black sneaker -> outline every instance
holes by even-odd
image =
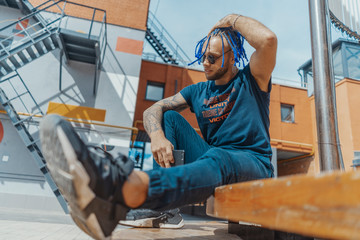
[[[181,228],[185,225],[182,217],[180,213],[179,214],[179,209],[175,209],[162,212],[160,212],[148,209],[134,209],[130,210],[126,216],[126,220],[121,220],[119,223],[123,225],[142,228],[161,228],[176,229]]]
[[[101,151],[96,147],[86,146],[68,122],[58,115],[48,115],[42,121],[40,125],[40,135],[43,153],[52,177],[69,205],[70,213],[74,221],[82,230],[95,239],[107,239],[110,235],[121,219],[125,219],[128,209],[125,205],[122,196],[121,190],[123,184],[133,169],[133,162],[126,157],[121,155],[114,159],[111,154]]]

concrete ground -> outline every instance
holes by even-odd
[[[70,216],[60,212],[48,212],[36,210],[8,208],[0,208],[0,240],[59,240],[90,240],[91,238],[80,230],[73,222]],[[117,240],[124,239],[128,240],[133,239],[192,239],[242,239],[235,235],[227,233],[227,224],[225,221],[196,217],[184,214],[185,225],[184,228],[176,230],[168,229],[136,229],[118,225],[113,234],[113,240]]]

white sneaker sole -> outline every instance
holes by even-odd
[[[49,116],[42,121],[40,135],[41,135],[42,151],[47,162],[47,166],[60,191],[68,202],[70,214],[75,222],[82,230],[95,239],[103,240],[110,239],[110,237],[106,237],[101,228],[98,220],[94,213],[88,215],[83,211],[95,197],[95,195],[88,185],[90,181],[90,178],[81,162],[77,158],[76,154],[69,140],[61,127],[56,124],[56,120],[50,118],[55,118],[58,116]]]
[[[184,225],[184,223],[183,218],[180,223],[176,224],[169,224],[161,223],[160,222],[159,227],[154,227],[153,221],[157,219],[155,218],[146,218],[148,219],[137,220],[131,221],[133,220],[123,220],[119,221],[119,224],[127,226],[129,226],[137,228],[152,228],[171,229],[179,229],[183,227]]]

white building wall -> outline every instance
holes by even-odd
[[[132,29],[119,26],[107,25],[107,31],[108,44],[102,68],[99,76],[96,96],[93,95],[93,88],[95,69],[95,65],[72,61],[63,64],[62,71],[62,91],[59,91],[60,55],[60,49],[54,50],[17,70],[44,113],[46,113],[50,101],[53,102],[97,108],[106,110],[105,124],[127,127],[132,127],[141,63],[141,55],[132,54],[116,51],[116,46],[118,37],[144,41],[145,32],[140,30]],[[11,122],[5,114],[0,114],[0,120],[4,128],[4,136],[0,144],[0,206],[15,207],[61,209],[35,162],[22,142]],[[122,152],[127,155],[130,143],[131,131],[119,128],[79,124],[74,124],[80,135],[85,141],[98,144],[108,144],[116,146],[110,153]],[[10,23],[10,19],[17,19],[22,16],[19,10],[4,7],[0,7],[0,28]],[[67,21],[65,24],[83,32],[82,25],[90,26],[88,21],[74,18]],[[38,135],[38,127],[40,119],[32,124],[31,132],[36,136]],[[33,105],[30,100],[26,103]],[[29,106],[31,110],[35,106]],[[19,106],[19,111],[23,110]]]

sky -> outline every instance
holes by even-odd
[[[308,0],[254,0],[250,1],[240,0],[183,0],[179,1],[171,0],[150,0],[150,10],[173,37],[190,58],[194,59],[194,50],[197,42],[206,35],[213,25],[220,19],[228,14],[233,13],[239,14],[253,18],[261,22],[270,29],[277,35],[278,41],[277,63],[273,73],[273,79],[285,80],[287,82],[301,82],[297,70],[301,65],[311,58],[310,26],[309,19]],[[246,42],[245,47],[249,60],[251,53],[255,50]],[[145,43],[144,48],[144,52],[148,52],[152,51],[149,44]],[[340,34],[332,27],[334,38],[338,38]]]

